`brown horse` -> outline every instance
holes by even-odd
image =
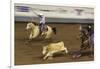
[[[86,26],[84,26],[80,25],[80,29],[79,29],[80,31],[80,35],[79,36],[81,40],[81,43],[80,50],[75,52],[73,56],[73,58],[81,57],[82,53],[82,51],[86,51],[84,50],[89,49],[91,51],[89,52],[94,51],[94,47],[93,49],[94,45],[94,32],[90,35],[91,31],[94,31],[92,28],[92,27],[88,25]],[[93,30],[89,31],[91,29]]]

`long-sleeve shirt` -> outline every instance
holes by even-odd
[[[40,18],[40,24],[43,23],[41,24],[45,24],[45,16],[43,15],[44,16],[39,16]]]

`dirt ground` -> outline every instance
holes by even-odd
[[[72,51],[76,51],[80,49],[80,39],[77,39],[77,37],[79,34],[79,25],[81,24],[53,24],[55,23],[51,24],[47,24],[53,27],[56,27],[57,29],[57,34],[52,37],[52,40],[45,40],[37,38],[31,41],[30,43],[26,44],[26,43],[28,40],[29,33],[26,30],[25,32],[26,23],[20,23],[16,22],[15,25],[15,57],[14,55],[15,59],[15,65],[24,65],[35,64],[39,64],[54,63],[69,62],[85,61],[93,61],[94,59],[94,57],[90,57],[87,55],[85,55],[77,59],[72,59],[72,55],[70,54],[66,55],[62,54],[64,55],[59,55],[53,56],[55,57],[51,60],[43,60],[42,57],[43,56],[42,53],[42,48],[43,46],[48,44],[52,42],[64,41],[65,45],[68,49],[69,53],[74,52]]]

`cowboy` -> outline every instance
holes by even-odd
[[[40,18],[39,26],[40,30],[40,34],[41,34],[46,31],[47,27],[46,29],[45,18],[45,17],[41,12],[40,14],[38,14],[39,19]]]

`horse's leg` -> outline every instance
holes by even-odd
[[[72,58],[78,58],[82,56],[82,55],[81,51],[83,50],[78,50],[80,51],[76,51],[73,55]]]
[[[32,41],[32,34],[30,34],[28,42]]]
[[[87,49],[89,46],[89,40],[88,39],[84,41],[83,44],[83,50]]]
[[[32,35],[31,33],[27,42],[26,40],[26,44],[27,44],[32,41]]]

